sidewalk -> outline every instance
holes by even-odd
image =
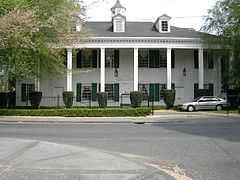
[[[0,138],[0,179],[17,180],[40,180],[47,179],[58,180],[81,179],[109,179],[114,180],[127,179],[141,179],[144,175],[149,174],[155,179],[165,179],[166,175],[162,171],[155,172],[155,169],[136,163],[118,155],[86,147],[72,146],[47,142],[30,140],[24,140],[8,138]]]

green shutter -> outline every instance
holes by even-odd
[[[76,65],[77,63],[77,68],[82,68],[82,50],[79,50],[77,53],[77,62]]]
[[[154,51],[153,50],[149,50],[149,68],[154,68],[155,66],[155,62]]]
[[[97,50],[92,50],[92,68],[97,68]]]
[[[175,68],[175,51],[173,49],[171,52],[171,68]]]
[[[97,101],[97,83],[92,83],[92,101]]]
[[[101,50],[99,49],[98,57],[99,67],[100,69],[101,67]]]
[[[160,101],[160,93],[159,89],[160,91],[159,84],[158,83],[153,86],[155,86],[154,89],[154,101]]]
[[[64,64],[67,68],[67,48],[64,52],[64,56],[63,54],[64,58]]]
[[[81,96],[82,92],[81,94],[82,88],[82,84],[81,83],[77,83],[76,92],[77,90],[77,97],[76,101],[79,102],[81,102]]]
[[[26,102],[27,98],[27,89],[26,84],[21,84],[21,98],[22,102]]]
[[[175,89],[175,83],[172,83],[171,85],[171,89]]]
[[[101,92],[101,83],[98,83],[98,92]]]
[[[199,59],[198,54],[198,50],[195,50],[194,53],[194,68],[196,68],[197,70],[198,66],[198,57]]]
[[[119,68],[119,50],[114,50],[114,68]]]
[[[159,68],[160,66],[159,57],[160,59],[159,50],[149,50],[149,67],[152,68]]]
[[[116,83],[114,85],[114,100],[115,102],[119,102],[119,85],[120,84]]]
[[[198,83],[194,83],[194,98],[198,97]]]
[[[212,84],[209,84],[209,95],[212,96],[214,95],[214,84],[210,83]]]
[[[151,102],[154,101],[154,91],[155,87],[154,89],[155,85],[153,84],[149,84],[149,99]]]

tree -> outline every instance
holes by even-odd
[[[223,73],[222,72],[223,78],[223,83],[226,85],[235,85],[236,87],[240,87],[240,72],[239,74],[240,66],[240,0],[218,0],[213,8],[208,11],[208,15],[205,18],[205,23],[201,29],[205,32],[203,38],[206,45],[210,48],[216,45],[221,45],[221,51],[218,52],[221,56]]]
[[[80,4],[78,0],[5,0],[0,0],[0,61],[1,69],[7,70],[10,75],[20,78],[29,78],[40,77],[46,75],[50,75],[57,76],[66,72],[66,67],[63,62],[64,60],[63,54],[66,52],[61,47],[69,45],[73,43],[79,42],[84,38],[84,34],[72,29],[78,24],[82,24],[85,10]]]

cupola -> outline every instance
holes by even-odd
[[[170,23],[171,17],[165,14],[161,15],[163,16],[158,17],[158,18],[155,23],[156,28],[157,28],[160,33],[169,33],[170,31]]]
[[[112,15],[113,31],[114,32],[125,32],[126,26],[126,17],[124,16],[126,9],[126,8],[122,6],[119,0],[117,0],[116,4],[111,8]]]

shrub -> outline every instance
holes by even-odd
[[[130,94],[130,98],[131,104],[133,108],[137,108],[140,107],[143,99],[143,92],[141,91],[131,91]]]
[[[14,108],[16,105],[16,92],[8,92],[8,107],[10,108]]]
[[[166,109],[170,109],[173,108],[175,100],[175,90],[171,89],[172,90],[168,89],[164,89],[166,90],[163,90],[164,101],[166,105]]]
[[[7,108],[8,94],[8,93],[1,92],[0,95],[0,108],[5,109],[3,108]]]
[[[63,100],[66,108],[71,108],[73,105],[73,100],[74,92],[72,91],[64,91],[63,94]]]
[[[107,106],[107,102],[108,96],[107,92],[97,92],[97,96],[98,102],[100,108],[106,108]]]
[[[31,92],[29,94],[29,98],[31,105],[32,108],[34,109],[38,109],[42,98],[42,92],[36,91]]]
[[[146,116],[149,114],[150,110],[149,108],[137,108],[133,109],[0,109],[0,115],[13,116],[11,115],[18,116],[55,116],[74,117],[115,117],[138,116]]]

